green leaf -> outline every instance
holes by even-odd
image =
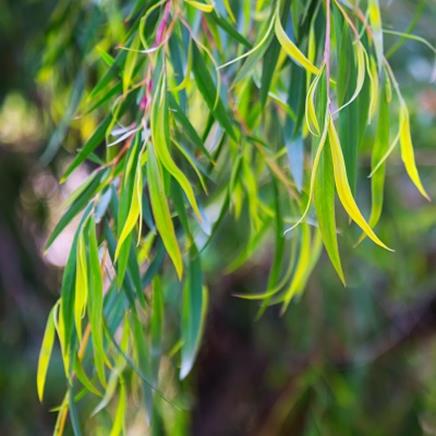
[[[389,115],[389,104],[387,100],[386,90],[385,89],[379,102],[379,111],[376,136],[371,157],[371,169],[374,171],[375,167],[385,154],[389,147],[389,128],[390,124]],[[371,181],[372,207],[369,222],[370,226],[373,227],[377,224],[381,215],[383,206],[385,173],[385,164],[382,164],[372,176]]]
[[[68,131],[68,128],[77,110],[84,90],[85,80],[85,74],[83,70],[80,70],[73,84],[70,101],[62,119],[58,126],[51,136],[50,140],[40,159],[43,166],[47,166],[55,156],[62,144]]]
[[[197,203],[193,189],[189,181],[182,171],[178,167],[172,158],[169,149],[169,125],[168,114],[167,93],[164,80],[162,76],[162,80],[153,100],[152,105],[150,125],[151,123],[151,133],[153,145],[157,157],[164,168],[172,175],[182,188],[198,218],[201,219],[201,215]]]
[[[206,16],[208,20],[212,20],[226,32],[230,36],[236,41],[242,44],[248,48],[252,48],[250,42],[240,33],[236,30],[233,24],[231,24],[224,18],[214,12]]]
[[[310,227],[308,223],[302,223],[301,228],[301,236],[298,260],[290,283],[288,289],[284,292],[282,312],[284,312],[293,298],[302,293],[305,287],[310,274],[318,259],[322,246],[318,231],[316,231],[312,241]]]
[[[166,198],[162,170],[156,157],[153,145],[148,148],[147,178],[148,185],[152,210],[157,230],[168,253],[175,267],[179,280],[182,276],[183,272],[183,262],[181,253],[178,244],[168,204]]]
[[[142,193],[143,187],[141,162],[139,157],[137,160],[136,168],[133,174],[134,179],[133,184],[133,190],[128,214],[119,237],[115,254],[115,260],[117,260],[122,246],[138,222],[141,229],[142,219]],[[140,236],[141,232],[139,228],[138,235]]]
[[[164,310],[163,289],[159,278],[157,275],[153,280],[153,287],[151,314],[151,345],[150,349],[151,371],[153,382],[156,383],[158,379],[160,361],[162,352],[162,343],[164,315]]]
[[[345,278],[340,258],[337,237],[337,229],[335,215],[335,190],[332,161],[330,151],[325,148],[321,154],[314,190],[314,203],[316,210],[319,228],[321,233],[322,239],[328,255],[341,281],[345,286]]]
[[[119,393],[118,404],[116,409],[114,422],[109,436],[116,436],[120,435],[124,433],[124,426],[125,416],[127,405],[126,390],[124,381],[121,376],[119,386]]]
[[[103,282],[98,251],[98,245],[94,220],[91,216],[88,227],[87,239],[89,244],[89,287],[88,310],[88,315],[91,328],[95,368],[100,381],[103,386],[107,385],[104,367],[104,363],[106,359],[103,340]]]
[[[77,335],[80,341],[82,338],[82,319],[85,314],[85,310],[88,298],[89,289],[88,278],[88,269],[86,253],[86,246],[83,228],[79,228],[79,233],[76,254],[76,269],[75,284],[74,307],[74,317]]]
[[[126,93],[131,83],[134,71],[137,61],[139,53],[138,51],[140,44],[140,37],[135,37],[128,51],[122,74],[122,83],[123,93]]]
[[[71,204],[67,210],[56,225],[46,243],[45,248],[49,248],[54,241],[65,228],[73,219],[90,201],[97,192],[103,178],[107,175],[107,170],[98,171],[91,175],[87,181],[82,185],[76,193],[74,198],[70,199]]]
[[[55,318],[58,308],[58,304],[56,304],[51,310],[49,314],[43,338],[42,343],[39,354],[37,374],[37,391],[39,400],[42,401],[48,368],[52,352],[54,342],[55,334]]]
[[[61,180],[61,183],[65,181],[78,166],[86,160],[91,153],[95,150],[97,146],[101,144],[105,137],[106,131],[109,126],[111,122],[111,117],[107,116],[100,124],[92,135],[81,149],[72,162],[68,167],[63,176]]]
[[[74,367],[75,373],[78,379],[82,384],[89,392],[94,394],[100,397],[102,396],[101,392],[96,388],[84,370],[81,363],[80,359],[76,356],[75,363]]]
[[[202,287],[203,280],[202,276],[200,255],[194,246],[190,252],[188,272],[183,291],[181,330],[182,347],[181,352],[181,358],[180,379],[184,379],[188,375],[192,368],[198,349],[201,338],[207,305],[207,291]]]
[[[218,91],[205,63],[203,55],[197,47],[195,43],[193,43],[193,71],[196,84],[205,101],[216,120],[219,122],[226,132],[233,140],[237,141],[237,136],[234,129],[232,121],[227,112],[220,97],[217,98]]]

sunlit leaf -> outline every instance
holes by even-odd
[[[41,402],[43,398],[44,389],[46,381],[47,372],[50,360],[55,336],[55,325],[54,318],[58,308],[56,304],[51,310],[48,318],[39,354],[37,376],[37,387],[38,397]]]
[[[393,251],[381,241],[366,221],[356,203],[351,191],[346,172],[345,164],[339,140],[332,118],[328,117],[328,136],[329,142],[333,165],[335,182],[337,193],[342,205],[352,220],[356,222],[370,239],[378,245],[390,251]]]
[[[430,201],[430,198],[425,189],[422,183],[416,166],[413,146],[412,143],[410,129],[410,119],[408,109],[403,102],[400,107],[399,122],[399,134],[401,150],[401,156],[407,172],[411,180],[423,197]]]
[[[76,256],[75,294],[74,295],[74,319],[78,338],[82,339],[82,319],[84,316],[89,292],[88,275],[88,268],[86,254],[86,243],[82,227],[78,237]]]
[[[274,28],[275,34],[283,50],[287,53],[290,58],[301,66],[309,72],[313,74],[319,74],[319,69],[309,61],[309,60],[301,51],[289,38],[283,28],[281,22],[279,14],[276,14],[274,23]]]

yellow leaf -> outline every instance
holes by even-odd
[[[320,232],[317,230],[312,242],[311,237],[310,225],[305,222],[302,226],[302,231],[298,261],[290,284],[288,290],[285,292],[282,312],[285,311],[293,297],[302,293],[306,285],[308,278],[318,259],[322,246],[322,241]]]
[[[203,12],[207,13],[211,13],[214,9],[214,5],[212,4],[208,4],[202,3],[198,1],[192,0],[185,0],[186,3],[195,8]]]
[[[371,25],[372,29],[372,33],[377,57],[379,65],[381,66],[383,62],[383,42],[382,23],[380,9],[379,4],[379,0],[368,0],[368,11],[369,21]]]
[[[139,157],[136,170],[134,182],[133,193],[129,211],[118,241],[115,253],[115,259],[117,259],[119,255],[122,246],[125,241],[135,226],[139,218],[139,225],[141,228],[142,218],[142,192],[143,186],[142,175],[141,160]],[[138,238],[140,237],[141,231],[139,228],[138,234]]]
[[[39,355],[38,363],[37,378],[37,391],[39,400],[42,401],[44,389],[48,367],[52,352],[54,342],[55,334],[55,321],[54,323],[55,313],[58,305],[56,304],[50,311],[45,330],[41,347]]]
[[[281,23],[279,14],[276,12],[275,21],[275,27],[274,25],[275,34],[280,44],[283,49],[294,61],[300,65],[309,72],[315,74],[319,74],[319,70],[299,49],[289,38],[283,28]]]
[[[350,186],[347,177],[345,163],[338,135],[335,128],[331,115],[328,120],[328,135],[333,165],[335,183],[339,199],[345,210],[352,220],[364,231],[366,235],[378,245],[390,251],[393,251],[381,241],[366,221],[359,209],[352,194]]]
[[[400,133],[400,138],[401,156],[408,175],[422,196],[431,202],[431,200],[422,184],[416,165],[415,161],[413,145],[412,143],[410,129],[410,122],[408,110],[405,104],[401,104],[399,120],[400,128],[399,135]]]
[[[324,66],[320,72],[309,86],[308,91],[306,96],[305,109],[305,118],[306,124],[308,129],[312,135],[317,136],[320,134],[320,129],[318,120],[316,115],[315,104],[315,93],[320,79],[323,73]]]
[[[75,288],[74,311],[74,316],[77,334],[80,341],[82,337],[82,319],[85,313],[88,294],[88,277],[86,257],[86,250],[83,232],[82,228],[78,237],[76,256],[76,269]]]

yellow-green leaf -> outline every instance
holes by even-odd
[[[399,123],[400,127],[399,127],[401,154],[402,159],[407,172],[410,178],[423,197],[430,201],[430,198],[422,184],[416,165],[413,146],[411,138],[409,113],[406,105],[402,103],[400,108]]]
[[[371,158],[371,165],[373,169],[385,153],[389,146],[389,104],[387,91],[385,87],[382,100],[380,98],[378,121],[375,141]],[[371,179],[371,186],[372,204],[371,213],[369,221],[370,226],[374,227],[378,222],[382,212],[383,202],[383,195],[385,175],[385,167],[383,164],[373,175]]]
[[[301,227],[302,231],[298,261],[288,289],[285,291],[282,312],[285,311],[293,297],[302,293],[306,285],[309,276],[319,257],[322,245],[321,241],[320,232],[316,231],[312,242],[310,225],[304,222]]]
[[[57,310],[58,305],[56,304],[51,310],[49,314],[40,350],[38,362],[37,377],[37,391],[39,400],[42,401],[46,379],[47,372],[52,352],[54,342],[55,334],[55,314]]]
[[[162,169],[155,155],[154,146],[150,144],[148,151],[147,172],[147,178],[150,196],[151,206],[157,230],[162,239],[163,244],[175,267],[179,280],[182,276],[183,272],[183,262],[181,253],[178,244],[169,208],[166,197],[163,178]]]
[[[91,217],[89,225],[88,237],[89,247],[89,284],[88,313],[91,330],[91,335],[93,346],[94,362],[97,375],[102,385],[106,386],[106,380],[104,368],[104,363],[107,359],[105,355],[103,340],[103,282],[98,252],[98,245],[94,220]]]
[[[86,249],[83,231],[83,226],[80,230],[80,234],[78,238],[76,254],[76,266],[75,289],[74,312],[74,318],[78,337],[80,341],[82,337],[82,319],[84,315],[88,296],[88,278],[86,256]]]
[[[125,384],[122,377],[120,380],[120,386],[118,403],[116,411],[115,416],[114,422],[109,436],[116,436],[120,435],[124,433],[124,426],[126,407],[126,391]]]
[[[137,61],[139,50],[140,41],[139,37],[135,37],[129,50],[127,54],[122,76],[123,93],[126,93],[130,85],[134,71]]]
[[[206,4],[198,1],[192,0],[185,0],[185,3],[203,12],[207,13],[211,13],[214,9],[214,8],[213,4]]]
[[[320,129],[318,120],[316,115],[315,104],[315,94],[318,84],[323,73],[324,65],[318,74],[315,78],[310,85],[306,96],[305,109],[305,119],[308,130],[310,131],[312,135],[317,136],[320,134]]]
[[[318,173],[316,178],[314,192],[314,203],[316,211],[318,224],[323,242],[330,260],[343,284],[345,285],[345,278],[340,257],[337,236],[337,230],[335,214],[335,190],[333,170],[331,155],[327,147],[322,153],[319,165]]]
[[[275,15],[275,22],[274,26],[275,34],[282,48],[292,60],[297,63],[309,72],[315,74],[319,74],[319,69],[306,57],[294,43],[290,40],[282,26],[280,19],[280,16],[277,12]]]
[[[77,378],[88,391],[96,395],[101,397],[102,395],[100,391],[95,387],[93,383],[88,376],[82,366],[80,359],[76,356],[75,364],[74,367]]]
[[[383,42],[382,23],[380,9],[379,4],[379,0],[368,0],[368,11],[369,21],[371,25],[375,49],[379,66],[381,66],[383,61]]]
[[[368,118],[368,123],[370,123],[374,117],[377,109],[379,96],[379,80],[376,61],[373,57],[369,58],[367,55],[367,68],[370,81],[370,96]]]
[[[315,184],[316,179],[317,175],[318,167],[323,149],[325,145],[327,139],[328,129],[328,115],[326,112],[326,117],[324,121],[324,126],[323,130],[313,162],[310,180],[309,191],[307,202],[302,215],[290,228],[286,229],[285,233],[292,231],[296,227],[302,223],[305,219],[309,211],[312,202]]]
[[[193,189],[189,181],[185,175],[177,166],[172,158],[169,150],[168,135],[168,110],[166,94],[165,81],[162,77],[161,84],[153,99],[150,123],[152,140],[155,152],[160,162],[179,184],[186,195],[187,198],[198,218],[201,219],[201,215],[197,203]]]
[[[331,117],[331,115],[328,120],[328,135],[332,159],[334,172],[335,183],[338,196],[345,210],[350,217],[365,233],[370,239],[378,245],[390,251],[394,251],[385,244],[378,237],[366,221],[359,209],[352,194],[346,172],[345,163],[338,135]]]
[[[141,228],[142,216],[142,191],[143,187],[142,174],[141,159],[138,159],[136,167],[132,197],[129,211],[125,222],[118,241],[115,253],[115,259],[117,259],[119,255],[122,246],[129,235],[137,223],[139,218],[139,225]],[[140,236],[141,230],[138,231],[138,236]]]

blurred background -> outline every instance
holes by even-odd
[[[211,302],[203,344],[189,387],[195,404],[191,421],[192,435],[349,435],[395,435],[436,434],[436,205],[422,200],[406,176],[397,153],[389,162],[384,215],[379,228],[396,250],[395,254],[384,252],[367,241],[354,250],[355,234],[343,235],[341,248],[349,284],[344,290],[325,256],[321,259],[300,302],[293,305],[283,317],[273,308],[256,321],[257,304],[236,299],[232,294],[252,291],[266,280],[272,249],[268,245],[246,267],[227,275],[219,274],[236,248],[238,226],[228,221],[210,252],[209,283]],[[51,364],[45,404],[38,404],[35,385],[36,363],[47,313],[57,297],[62,271],[73,234],[70,227],[45,254],[44,242],[63,209],[63,203],[87,175],[86,166],[61,186],[58,181],[73,152],[95,126],[92,117],[68,127],[75,108],[75,91],[79,99],[82,73],[77,67],[86,53],[88,37],[77,30],[78,22],[88,26],[100,18],[94,9],[110,2],[90,2],[86,16],[74,15],[66,3],[49,0],[1,0],[0,5],[0,435],[43,435],[51,433],[56,415],[48,410],[61,399],[64,387],[59,356]],[[436,99],[434,54],[422,44],[407,40],[392,56],[391,61],[411,110],[414,143],[423,181],[432,198],[436,200]],[[381,0],[386,28],[405,31],[412,22],[415,33],[435,44],[436,5],[433,1]],[[361,171],[361,204],[368,204],[369,156]],[[67,23],[61,39],[52,41],[56,23]],[[55,76],[47,66],[61,58],[62,76]],[[397,46],[399,36],[386,35],[387,52]],[[65,77],[73,86],[61,86],[60,79]]]

